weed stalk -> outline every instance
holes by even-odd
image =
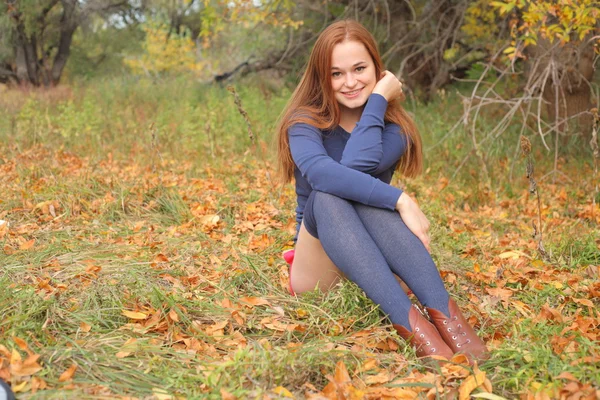
[[[591,111],[594,118],[592,132],[592,137],[590,141],[590,145],[593,152],[594,175],[593,178],[595,188],[594,193],[592,199],[592,219],[595,220],[596,198],[598,198],[599,193],[600,189],[599,187],[598,172],[598,160],[600,157],[600,150],[598,144],[597,132],[598,130],[598,124],[600,120],[600,117],[598,112],[598,108],[593,108]]]
[[[520,142],[522,151],[527,158],[526,171],[526,175],[529,180],[530,187],[529,188],[529,192],[536,195],[537,199],[537,204],[538,224],[536,227],[536,222],[532,221],[534,239],[537,239],[538,245],[538,251],[545,260],[548,256],[543,244],[542,222],[541,205],[541,201],[539,191],[537,187],[537,183],[534,178],[534,168],[533,159],[531,155],[531,141],[525,136],[521,136]]]

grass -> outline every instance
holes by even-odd
[[[293,237],[295,200],[292,187],[273,186],[274,158],[268,147],[277,115],[290,93],[267,93],[259,86],[248,84],[237,88],[259,144],[252,148],[244,122],[225,87],[195,85],[183,80],[154,83],[123,78],[24,94],[14,90],[1,94],[0,111],[9,117],[0,121],[0,219],[11,222],[8,232],[0,235],[0,345],[0,377],[9,370],[11,352],[39,354],[40,370],[32,375],[9,377],[20,398],[179,397],[192,398],[275,398],[284,397],[281,386],[300,398],[326,387],[338,361],[344,361],[356,386],[387,370],[392,376],[380,386],[430,385],[431,373],[390,329],[389,323],[355,285],[344,281],[335,291],[292,297],[286,293],[287,268],[279,255]],[[419,201],[432,222],[433,255],[452,294],[475,323],[493,351],[493,358],[481,367],[493,385],[493,392],[508,399],[543,392],[553,399],[572,386],[562,373],[570,372],[579,392],[591,396],[600,380],[598,334],[599,208],[592,213],[593,177],[585,151],[564,154],[561,166],[572,181],[539,181],[543,204],[545,245],[551,256],[543,261],[536,252],[530,223],[538,215],[534,199],[528,195],[523,163],[514,157],[514,132],[493,144],[486,161],[492,179],[483,179],[479,160],[468,158],[458,175],[451,177],[469,151],[469,138],[458,132],[426,153],[427,173],[417,179],[400,182]],[[414,109],[427,148],[432,148],[448,132],[460,103],[447,98]],[[552,170],[553,160],[532,137],[537,171]],[[457,390],[461,380],[446,378],[442,387]],[[74,362],[78,369],[70,379],[59,378]],[[508,298],[493,294],[496,288],[510,290]],[[141,312],[140,320],[124,315],[124,311]]]

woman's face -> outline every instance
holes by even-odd
[[[345,41],[334,46],[332,56],[332,60],[331,81],[335,97],[339,104],[342,110],[347,109],[355,109],[363,106],[372,92],[377,81],[375,67],[373,60],[365,47],[362,43],[355,41]]]

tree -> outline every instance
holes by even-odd
[[[127,0],[43,0],[9,0],[0,7],[0,47],[0,82],[50,86],[58,84],[69,57],[74,33],[82,24],[86,23],[93,14],[109,15],[120,10],[131,7]]]

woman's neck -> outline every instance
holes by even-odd
[[[352,109],[342,108],[341,111],[339,126],[340,126],[346,131],[351,133],[354,128],[356,124],[361,118],[364,107]]]

